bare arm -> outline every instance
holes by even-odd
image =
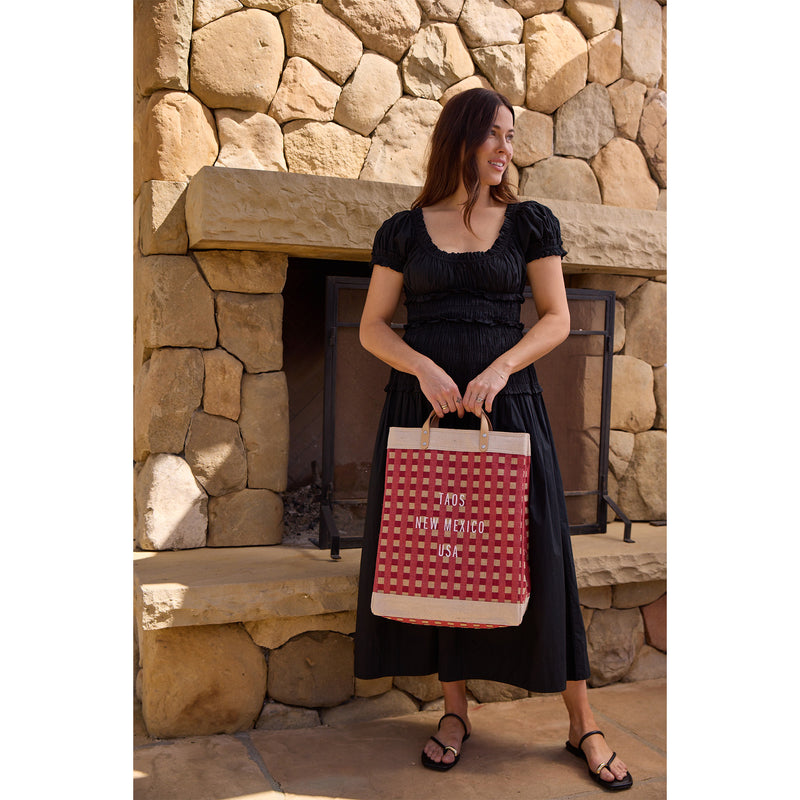
[[[465,410],[479,415],[481,404],[476,400],[483,396],[486,410],[491,411],[493,401],[498,392],[505,386],[511,373],[521,370],[547,354],[566,339],[570,330],[570,320],[560,256],[548,256],[528,263],[527,270],[539,319],[516,345],[504,353],[470,382],[464,394],[463,401]]]
[[[418,379],[423,393],[431,404],[438,417],[444,417],[443,405],[447,404],[448,411],[458,411],[459,416],[463,416],[463,408],[460,404],[460,391],[450,376],[430,359],[412,348],[391,328],[390,324],[400,299],[403,285],[403,274],[376,264],[373,271],[359,329],[360,342],[365,349],[397,370],[415,375]]]

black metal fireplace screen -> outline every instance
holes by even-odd
[[[571,335],[557,349],[535,363],[544,394],[564,484],[570,531],[574,535],[606,532],[609,505],[624,524],[624,541],[631,542],[631,523],[608,494],[608,475],[615,292],[568,288],[567,295],[571,317]],[[319,548],[331,548],[331,557],[337,559],[341,548],[361,547],[371,460],[389,368],[361,347],[357,332],[368,286],[369,278],[328,276],[326,280],[325,371]],[[528,288],[520,317],[526,330],[537,321],[537,313]],[[405,319],[405,307],[401,303],[391,326],[402,330]]]

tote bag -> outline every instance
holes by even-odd
[[[479,431],[431,428],[436,417],[433,411],[421,429],[393,427],[389,430],[382,517],[371,608],[375,615],[416,624],[487,628],[519,625],[531,596],[528,556],[528,509],[530,457],[530,434],[493,431],[488,417],[483,413]]]

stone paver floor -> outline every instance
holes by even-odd
[[[435,729],[440,712],[422,712],[394,718],[287,731],[249,731],[237,734],[169,740],[149,740],[138,715],[134,738],[134,800],[424,800],[558,800],[609,797],[589,779],[585,765],[564,749],[568,719],[559,695],[480,705],[470,710],[473,733],[456,768],[443,774],[421,768],[418,757],[427,736]],[[589,691],[597,721],[613,747],[627,763],[635,780],[633,788],[622,795],[627,800],[663,800],[666,796],[666,680],[655,680],[609,686]]]

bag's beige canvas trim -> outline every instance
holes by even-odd
[[[530,435],[526,432],[510,432],[488,431],[488,447],[483,452],[480,447],[480,432],[476,430],[463,430],[432,428],[430,432],[430,442],[427,450],[497,453],[515,455],[530,456]],[[421,450],[421,428],[389,427],[388,448]]]
[[[503,603],[488,601],[426,598],[395,595],[372,592],[371,611],[379,616],[397,619],[407,619],[459,623],[472,626],[481,625],[489,625],[502,627],[519,625],[527,609],[529,596],[521,603]]]

